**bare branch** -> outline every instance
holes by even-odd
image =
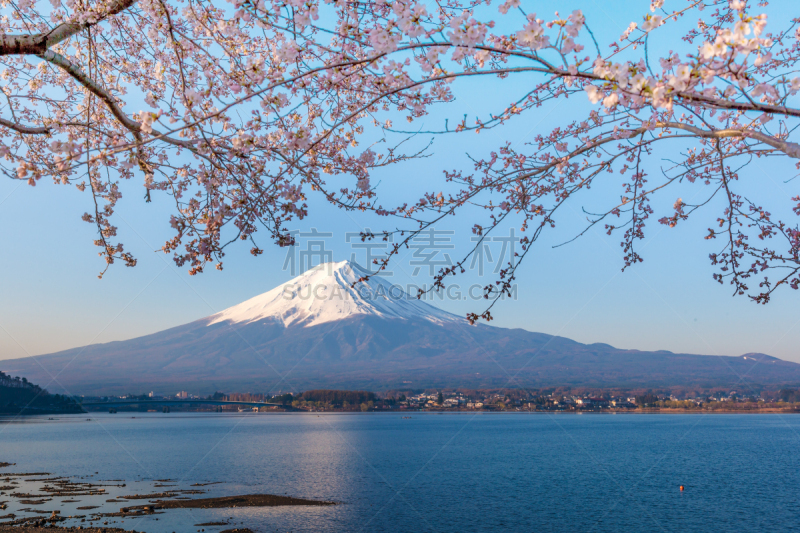
[[[51,47],[69,38],[78,33],[95,25],[109,17],[119,13],[133,5],[137,0],[112,0],[104,14],[84,23],[63,23],[46,33],[31,35],[6,35],[0,36],[0,56],[9,55],[38,55],[43,54]]]
[[[10,121],[6,119],[0,118],[0,125],[22,134],[37,135],[50,135],[51,129],[47,127],[26,126]]]

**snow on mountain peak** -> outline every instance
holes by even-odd
[[[439,309],[408,294],[398,285],[391,284],[385,277],[375,276],[366,281],[358,281],[371,273],[352,261],[342,261],[335,263],[325,263],[308,270],[299,276],[269,291],[209,317],[209,325],[221,322],[246,323],[272,318],[286,326],[294,324],[306,327],[344,319],[356,315],[370,315],[384,318],[403,319],[422,319],[437,323],[450,322],[460,322],[467,323],[465,319]]]

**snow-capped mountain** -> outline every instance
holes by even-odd
[[[184,325],[134,339],[88,346],[30,358],[0,361],[0,370],[41,384],[53,392],[73,394],[168,393],[184,390],[205,394],[217,391],[270,393],[314,388],[415,389],[444,386],[477,388],[496,387],[595,386],[736,385],[744,375],[751,384],[800,385],[800,365],[756,353],[733,358],[617,349],[605,344],[582,344],[565,338],[522,330],[468,324],[465,320],[414,298],[379,276],[359,281],[367,272],[354,263],[342,262],[322,265],[270,291],[215,314]]]
[[[313,268],[272,290],[209,317],[209,325],[224,322],[239,324],[268,320],[273,320],[286,326],[310,327],[361,315],[388,319],[425,320],[435,323],[463,323],[464,319],[441,310],[408,294],[399,286],[391,284],[384,277],[376,276],[366,279],[371,273],[354,262],[343,261],[336,263],[326,263]]]

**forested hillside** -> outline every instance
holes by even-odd
[[[0,370],[0,414],[43,414],[66,413],[79,413],[84,412],[80,405],[70,397],[58,394],[50,394],[39,386],[31,383],[24,377],[11,377]]]

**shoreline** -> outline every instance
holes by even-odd
[[[4,526],[0,525],[0,533],[95,533],[137,533],[136,529],[123,529],[116,527],[100,526],[102,527],[71,527],[49,526]],[[224,529],[218,533],[254,533],[251,529],[243,528],[235,528],[233,529]]]
[[[412,410],[378,410],[366,412],[350,411],[312,411],[264,412],[255,413],[245,412],[220,413],[203,411],[174,411],[167,414],[169,418],[200,415],[250,417],[265,416],[324,416],[339,415],[360,416],[383,415],[399,415],[404,418],[410,418],[415,415],[552,415],[581,415],[585,414],[602,415],[639,415],[710,414],[746,414],[750,415],[767,414],[775,415],[782,414],[800,414],[800,409],[752,409],[748,410],[726,409],[692,409],[657,408],[653,409],[639,409],[567,410]],[[51,415],[32,414],[28,415],[14,415],[0,414],[0,423],[38,419],[44,416],[51,416],[46,421],[55,421],[90,416],[84,421],[93,421],[92,415],[101,414],[109,414],[104,412],[91,413],[62,413],[54,419]],[[162,417],[162,413],[132,411],[113,414],[118,418],[129,418]]]
[[[715,413],[770,414],[800,414],[800,409],[788,408],[738,409],[703,409],[657,408],[621,409],[596,409],[534,410],[518,409],[508,410],[486,409],[378,409],[365,412],[353,410],[336,410],[318,411],[304,410],[282,411],[246,412],[218,413],[203,411],[173,411],[170,415],[199,414],[249,416],[260,416],[264,415],[275,416],[308,415],[356,415],[360,416],[373,415],[390,415],[433,414],[589,414],[668,414],[691,413],[710,414]],[[161,415],[161,413],[155,413],[131,411],[115,414],[120,415]]]

